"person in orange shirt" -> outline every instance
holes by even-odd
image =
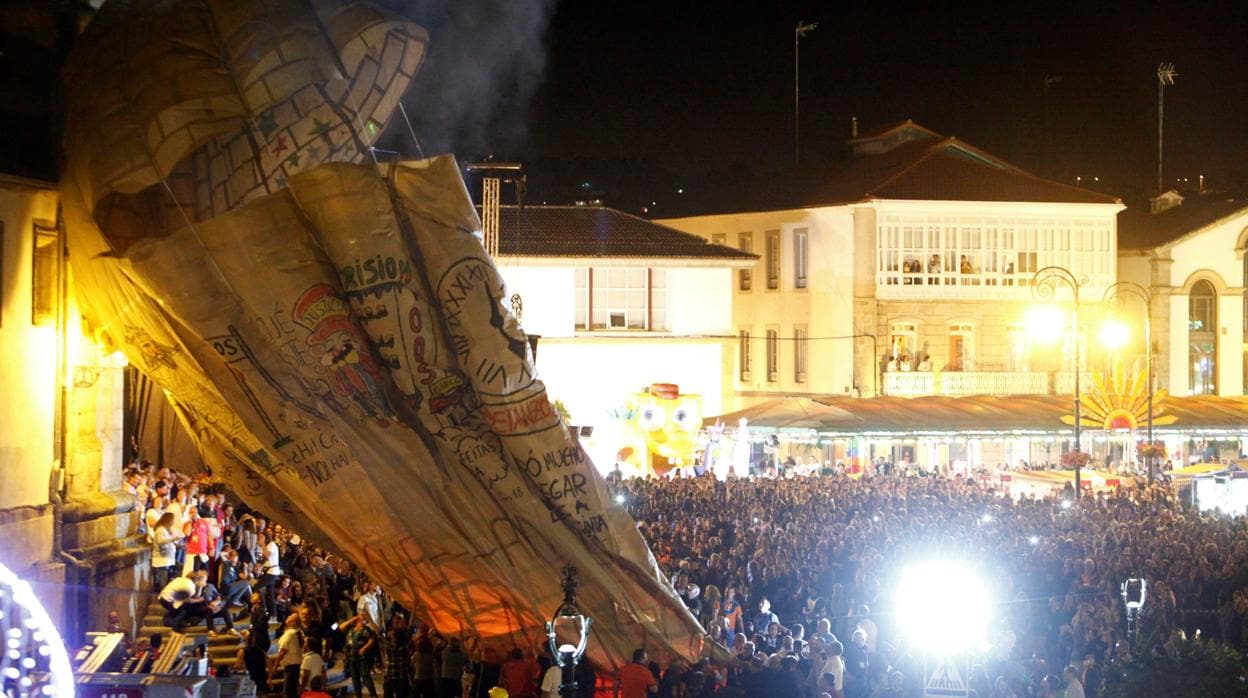
[[[503,664],[501,668],[499,681],[502,687],[506,689],[510,698],[533,698],[537,681],[539,677],[540,668],[536,663],[525,659],[523,653],[520,649],[513,649],[507,662]]]
[[[648,668],[648,658],[644,649],[636,649],[633,654],[632,663],[626,665],[619,670],[618,677],[621,698],[647,698],[648,694],[656,694],[658,690],[658,682]]]

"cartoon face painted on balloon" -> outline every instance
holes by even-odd
[[[636,395],[635,425],[644,436],[649,452],[676,465],[687,465],[693,463],[693,456],[702,422],[702,401],[699,395],[680,394],[677,384],[657,383],[650,386],[647,391]]]

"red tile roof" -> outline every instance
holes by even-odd
[[[1156,214],[1150,213],[1148,204],[1130,207],[1118,216],[1118,245],[1120,249],[1152,249],[1175,241],[1189,234],[1233,216],[1248,214],[1248,201],[1241,199],[1190,196],[1181,204]]]
[[[729,247],[713,244],[702,238],[610,208],[587,206],[502,206],[500,210],[499,255],[553,257],[658,258],[754,261],[758,256]]]
[[[1121,202],[1115,197],[1041,178],[953,138],[945,138],[936,142],[915,141],[903,144],[885,153],[852,159],[820,185],[807,201],[807,205],[827,205],[873,199],[1115,204]]]

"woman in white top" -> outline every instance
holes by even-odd
[[[154,589],[158,591],[173,578],[176,560],[177,541],[181,539],[180,529],[175,529],[175,515],[166,511],[157,521],[154,527],[150,529],[149,540],[152,546],[151,561]]]

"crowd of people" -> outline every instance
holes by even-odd
[[[722,690],[746,696],[844,696],[848,698],[919,696],[923,691],[923,655],[907,636],[904,620],[896,614],[895,584],[906,565],[928,559],[959,560],[975,569],[991,591],[993,624],[969,667],[969,686],[978,697],[1097,696],[1108,669],[1126,660],[1129,651],[1163,653],[1174,634],[1199,632],[1240,649],[1248,647],[1248,534],[1247,520],[1201,515],[1182,506],[1171,489],[1160,484],[1102,492],[1076,500],[1070,488],[1047,497],[1013,497],[999,488],[961,477],[904,477],[827,476],[717,480],[712,477],[613,481],[666,574],[712,638],[729,646],[735,662],[670,667],[659,679],[660,695],[699,696]],[[1121,583],[1128,578],[1146,578],[1148,588],[1137,646],[1128,647]],[[688,690],[690,674],[703,689]],[[663,685],[687,688],[665,692]]]
[[[700,698],[711,695],[810,698],[899,698],[922,695],[924,659],[895,612],[895,583],[905,566],[924,559],[958,560],[976,569],[992,593],[992,625],[983,645],[975,650],[966,679],[977,698],[1096,697],[1106,673],[1133,652],[1166,653],[1168,640],[1178,633],[1200,633],[1240,649],[1248,648],[1248,527],[1247,520],[1203,515],[1185,508],[1167,485],[1137,486],[1075,498],[1069,488],[1050,497],[1014,496],[977,478],[909,475],[904,469],[875,468],[872,476],[853,478],[836,471],[786,477],[611,479],[612,494],[623,498],[665,574],[713,640],[729,649],[730,659],[710,650],[702,661],[658,667],[641,650],[616,678],[626,698]],[[145,462],[126,471],[126,486],[139,500],[152,553],[152,581],[171,627],[180,631],[202,622],[214,634],[240,634],[237,669],[247,671],[264,692],[279,675],[286,696],[324,689],[327,667],[342,661],[356,695],[389,696],[476,697],[495,685],[520,698],[557,695],[561,676],[540,648],[517,648],[510,657],[470,656],[460,638],[445,638],[393,603],[351,563],[318,549],[255,512],[239,512],[220,488]],[[1137,643],[1127,643],[1120,584],[1132,577],[1146,578],[1149,586]],[[578,667],[579,696],[593,695],[594,670],[585,663]],[[235,633],[234,622],[245,617],[254,630],[280,623],[276,639],[267,632]]]

